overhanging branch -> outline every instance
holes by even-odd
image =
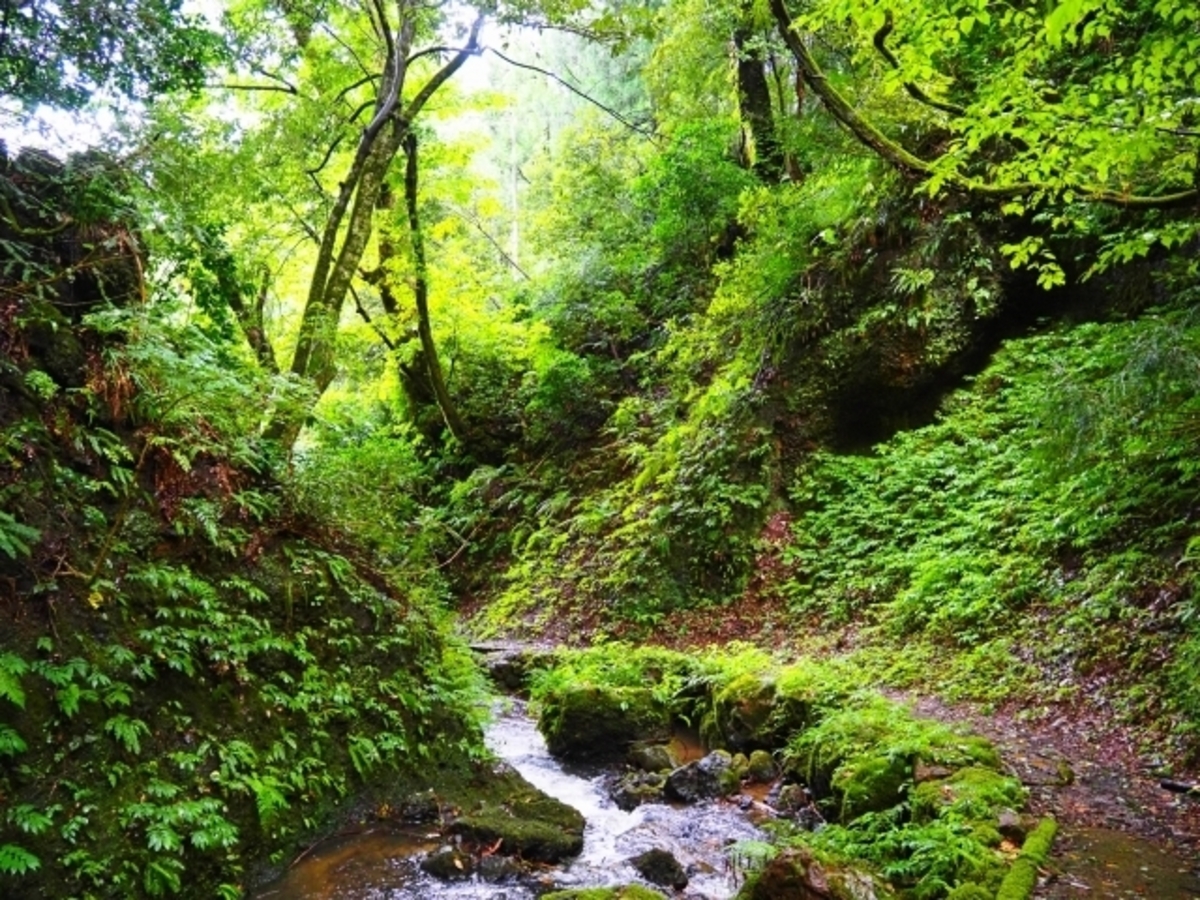
[[[1086,184],[1053,185],[1037,182],[1021,182],[1010,184],[991,184],[954,173],[938,173],[933,163],[916,156],[882,133],[876,126],[855,110],[831,83],[797,33],[782,0],[769,0],[770,8],[782,36],[794,58],[804,79],[831,115],[858,140],[890,164],[908,174],[924,179],[941,177],[951,189],[997,199],[1022,197],[1037,193],[1056,195],[1069,191],[1079,195],[1081,199],[1134,210],[1188,208],[1200,204],[1200,187],[1156,195],[1124,193]]]

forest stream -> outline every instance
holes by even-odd
[[[754,815],[729,802],[710,802],[687,807],[647,803],[628,813],[617,808],[604,789],[611,768],[565,766],[552,757],[523,701],[507,700],[497,707],[497,713],[486,733],[486,743],[496,757],[510,765],[536,787],[579,810],[587,820],[582,854],[561,867],[548,867],[533,876],[517,875],[495,855],[493,868],[481,863],[480,871],[463,880],[438,880],[421,869],[420,861],[441,844],[433,827],[407,832],[390,829],[371,830],[327,842],[295,863],[280,879],[257,894],[257,900],[475,900],[525,900],[554,889],[609,886],[639,881],[628,859],[656,847],[672,852],[689,876],[688,888],[677,896],[699,900],[724,900],[736,894],[739,874],[730,863],[726,848],[738,841],[765,839],[750,819]],[[674,749],[683,758],[701,756],[700,748],[678,737]]]

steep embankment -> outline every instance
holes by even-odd
[[[253,439],[272,391],[200,327],[153,315],[144,302],[137,238],[122,220],[79,205],[112,187],[102,171],[82,160],[70,168],[31,155],[5,169],[5,244],[21,251],[0,276],[0,799],[0,895],[28,897],[238,896],[266,860],[281,861],[339,814],[398,815],[407,790],[434,782],[479,747],[476,674],[466,652],[448,638],[440,613],[407,597],[343,542],[290,503],[265,446]]]

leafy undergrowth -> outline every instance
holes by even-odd
[[[899,435],[866,457],[818,453],[794,481],[792,541],[781,556],[788,575],[776,584],[790,617],[837,631],[850,626],[882,679],[901,684],[933,684],[949,695],[998,702],[1015,697],[1038,704],[1072,699],[1083,689],[1119,694],[1125,710],[1187,741],[1200,730],[1200,695],[1194,675],[1200,655],[1200,609],[1194,596],[1195,564],[1194,518],[1200,506],[1200,468],[1196,464],[1200,330],[1195,315],[1185,309],[1133,321],[1059,328],[1040,336],[1010,342],[972,385],[949,398],[936,424]]]
[[[369,794],[382,776],[400,793],[450,758],[466,758],[479,752],[478,675],[465,650],[449,638],[443,613],[417,595],[406,596],[288,497],[265,445],[252,436],[281,385],[260,380],[196,327],[169,327],[143,310],[99,309],[81,323],[69,323],[47,306],[41,314],[54,320],[57,357],[31,338],[38,310],[5,322],[6,390],[0,412],[0,495],[6,510],[0,524],[0,775],[0,895],[26,897],[240,896],[247,885]],[[60,364],[65,352],[85,365],[82,371]]]
[[[792,480],[788,511],[771,518],[756,548],[758,573],[743,599],[725,605],[709,602],[648,620],[577,602],[570,594],[543,598],[542,620],[531,624],[497,606],[486,611],[488,623],[555,633],[554,623],[570,622],[575,642],[602,633],[685,648],[743,639],[835,658],[848,654],[876,683],[934,691],[946,697],[1040,709],[1104,696],[1150,741],[1172,736],[1177,751],[1194,754],[1200,732],[1200,607],[1195,592],[1200,473],[1195,449],[1200,432],[1200,324],[1181,293],[1178,304],[1132,320],[1057,326],[1007,343],[972,382],[947,398],[935,423],[899,434],[864,455],[814,451]],[[633,597],[620,608],[657,607]]]

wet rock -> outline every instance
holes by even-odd
[[[432,790],[428,790],[410,795],[398,804],[394,810],[395,817],[400,821],[406,824],[424,824],[436,821],[440,818],[440,811],[438,801]]]
[[[753,783],[769,783],[777,776],[777,768],[773,758],[769,752],[762,750],[755,750],[750,754],[745,777]]]
[[[889,888],[866,873],[847,868],[835,868],[818,862],[806,848],[786,851],[767,864],[763,871],[738,894],[738,900],[880,900],[894,895]]]
[[[636,744],[632,749],[629,756],[631,764],[645,772],[658,772],[677,768],[679,763],[669,746],[665,744]]]
[[[544,699],[538,725],[553,756],[570,759],[592,759],[624,755],[631,744],[640,741],[659,739],[669,736],[669,712],[665,704],[647,688],[606,688],[586,685],[566,689]]]
[[[669,852],[655,847],[627,861],[648,881],[654,884],[670,887],[680,891],[687,886],[689,879],[677,859]]]
[[[1012,809],[1004,809],[999,812],[997,829],[1001,835],[1016,844],[1023,843],[1027,835],[1027,830],[1021,816]]]
[[[509,692],[519,692],[525,689],[531,671],[546,661],[552,654],[548,651],[517,644],[502,642],[482,642],[471,645],[471,649],[476,653],[492,681],[499,687]]]
[[[432,876],[444,880],[452,880],[469,878],[474,872],[474,862],[470,856],[457,847],[447,845],[438,848],[423,859],[420,864],[421,869]]]
[[[619,780],[610,792],[610,796],[618,807],[627,812],[644,803],[662,801],[667,776],[657,772],[634,772],[626,775]]]
[[[785,814],[790,814],[812,803],[811,793],[803,786],[798,784],[784,784],[769,793],[766,799],[768,804],[772,806],[778,811]]]
[[[536,789],[512,769],[499,767],[491,780],[493,787],[489,793],[464,803],[459,817],[449,825],[449,832],[479,845],[497,848],[496,852],[506,855],[517,855],[528,861],[553,863],[578,854],[582,849],[585,820],[578,810]]]
[[[732,768],[732,759],[729,753],[717,749],[700,760],[689,763],[672,771],[666,782],[666,794],[670,797],[688,803],[725,796],[736,791],[738,787],[738,780]]]
[[[481,858],[476,868],[476,872],[481,880],[491,883],[498,883],[512,880],[523,874],[520,865],[512,858],[493,854]]]

